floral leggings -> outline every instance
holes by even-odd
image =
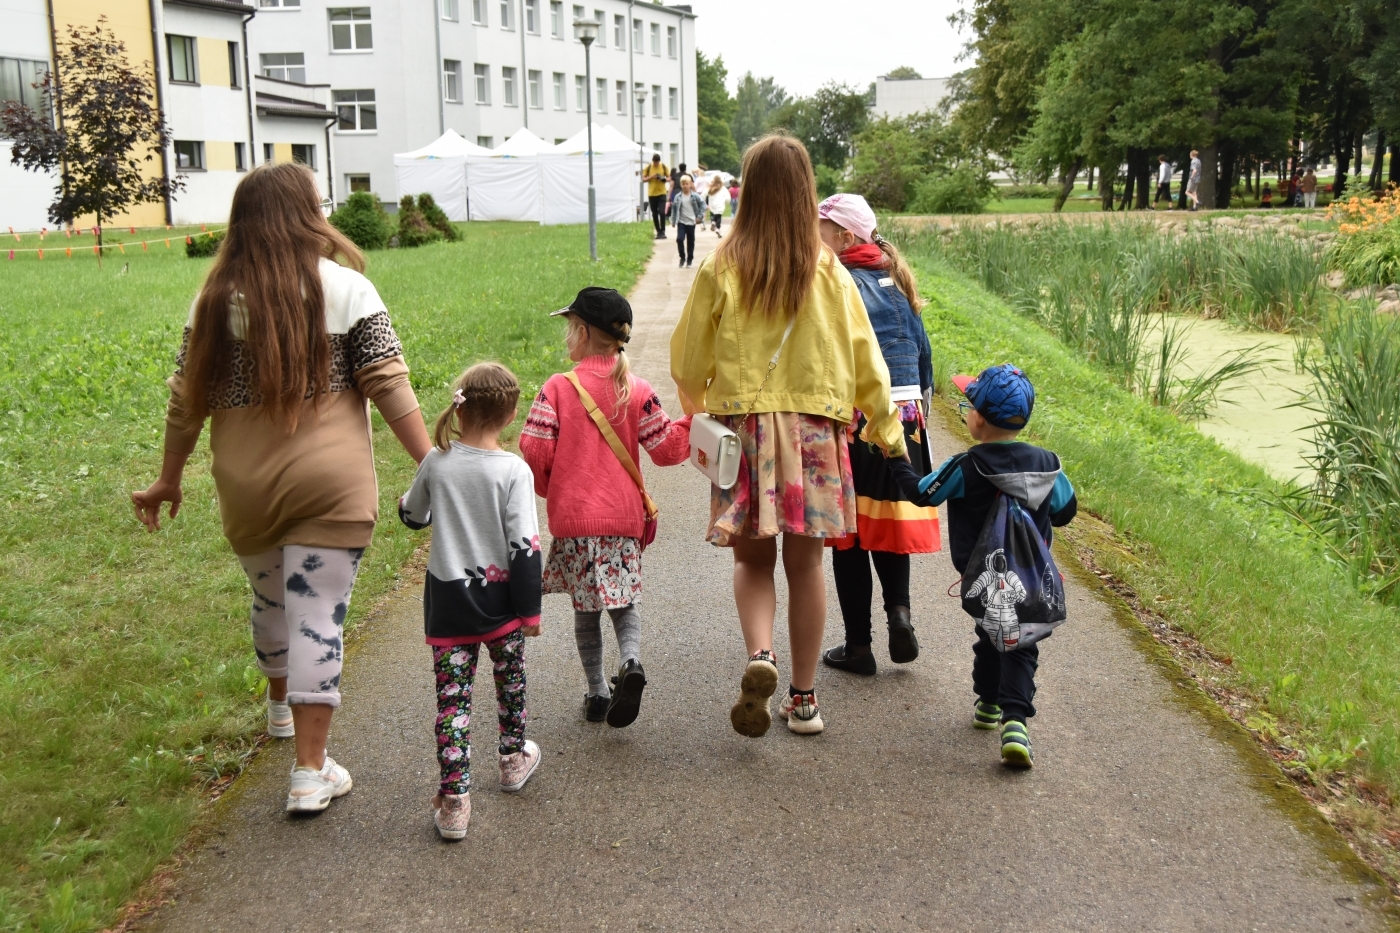
[[[462,795],[470,791],[470,727],[472,696],[480,645],[480,643],[432,648],[438,699],[438,712],[435,726],[441,794]],[[499,639],[485,643],[492,664],[497,696],[501,755],[513,754],[523,750],[527,715],[523,633],[517,629]]]

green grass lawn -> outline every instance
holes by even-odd
[[[986,291],[933,256],[909,254],[929,303],[923,312],[941,372],[974,372],[1007,360],[1022,366],[1036,384],[1038,400],[1029,438],[1059,452],[1084,508],[1105,518],[1132,546],[1131,554],[1111,547],[1096,555],[1103,566],[1136,589],[1143,601],[1221,657],[1232,659],[1230,676],[1280,719],[1298,725],[1307,746],[1305,758],[1322,767],[1346,761],[1357,740],[1366,739],[1362,769],[1392,792],[1400,791],[1400,642],[1394,638],[1400,612],[1366,599],[1322,550],[1266,500],[1281,487],[1264,473],[1169,414],[1115,386],[1106,375]],[[1071,618],[1061,633],[1068,638],[1082,637]]]
[[[1050,213],[1053,209],[1054,198],[997,198],[988,202],[985,213]],[[1100,211],[1100,201],[1096,198],[1083,198],[1077,192],[1063,205],[1062,212],[1069,213]]]
[[[111,255],[99,271],[87,237],[87,252],[0,262],[0,492],[6,504],[0,522],[0,930],[82,931],[102,928],[156,866],[174,850],[199,814],[204,786],[238,768],[262,725],[259,685],[248,632],[246,583],[221,533],[205,439],[189,464],[182,514],[151,536],[136,524],[127,493],[152,481],[160,465],[166,388],[186,314],[210,260],[187,260],[179,246]],[[369,254],[369,274],[389,307],[428,418],[449,403],[445,386],[469,363],[491,357],[511,366],[525,383],[525,399],[563,363],[562,325],[546,316],[588,283],[629,289],[653,251],[650,225],[600,226],[600,263],[589,263],[585,228],[469,223],[463,242]],[[382,519],[357,584],[352,622],[390,588],[414,546],[391,505],[412,477],[413,464],[375,416]]]

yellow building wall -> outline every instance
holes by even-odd
[[[206,168],[211,171],[236,171],[236,166],[234,142],[206,141],[205,146]]]
[[[104,14],[108,21],[107,26],[119,40],[125,44],[128,62],[139,71],[144,66],[148,73],[153,73],[152,29],[149,0],[52,0],[57,43],[61,48],[68,39],[70,26],[93,27]],[[163,203],[138,205],[129,212],[112,218],[108,223],[114,225],[160,226],[164,224],[165,212]],[[157,153],[155,158],[145,164],[148,177],[159,177],[162,171],[160,157]],[[79,226],[91,226],[95,221],[90,217],[77,220]],[[227,72],[227,55],[225,51],[223,70]]]
[[[290,143],[274,143],[274,161],[277,163],[291,162],[293,160],[292,153],[292,147]]]
[[[231,79],[228,56],[228,43],[223,40],[200,37],[196,37],[198,62],[196,73],[202,85],[229,87]]]

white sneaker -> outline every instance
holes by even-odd
[[[269,696],[266,701],[267,711],[267,730],[269,735],[274,738],[292,738],[295,734],[294,722],[289,704],[286,700],[276,701]]]
[[[310,767],[293,767],[291,774],[291,783],[286,805],[286,812],[319,812],[325,810],[333,799],[344,796],[352,789],[353,783],[348,772],[327,755],[322,768],[318,771]]]
[[[540,748],[534,741],[525,740],[522,751],[500,757],[499,761],[501,788],[504,792],[513,793],[522,790],[539,765],[542,755]]]
[[[817,703],[815,691],[796,696],[788,695],[780,703],[778,715],[782,719],[787,721],[790,731],[799,734],[809,735],[822,733],[824,726]]]

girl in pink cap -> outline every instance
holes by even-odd
[[[875,675],[876,664],[872,649],[871,605],[873,593],[872,562],[879,577],[888,627],[890,659],[897,664],[911,663],[919,654],[910,613],[910,555],[940,550],[940,534],[936,508],[918,507],[903,494],[886,457],[875,446],[858,438],[866,419],[858,412],[847,434],[857,505],[857,533],[834,540],[833,572],[845,626],[845,642],[827,650],[822,657],[826,665],[860,675]],[[931,347],[919,313],[922,304],[912,274],[896,249],[876,231],[876,217],[864,198],[853,194],[835,194],[819,204],[820,236],[855,280],[890,375],[891,400],[898,408],[910,460],[916,472],[927,473],[932,465],[926,433],[927,398],[932,388]]]

